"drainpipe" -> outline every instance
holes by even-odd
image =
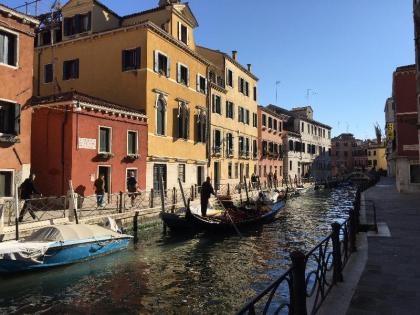
[[[62,173],[62,193],[65,194],[65,149],[65,128],[68,120],[68,116],[67,105],[65,108],[64,115],[64,119],[62,124],[61,137],[61,155]]]
[[[37,72],[37,76],[38,80],[37,81],[37,96],[40,96],[40,80],[41,82],[40,73],[41,73],[40,69],[41,65],[40,67],[41,55],[42,51],[40,50],[38,50],[37,59],[38,59],[37,64],[38,62]]]

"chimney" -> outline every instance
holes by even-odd
[[[252,64],[247,64],[248,70],[250,72],[252,72]]]
[[[232,52],[232,57],[236,62],[237,60],[237,56],[238,52],[235,50],[233,51]]]

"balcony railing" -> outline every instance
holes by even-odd
[[[212,152],[214,156],[220,156],[221,154],[221,147],[219,146],[215,146],[212,148]]]

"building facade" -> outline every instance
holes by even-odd
[[[368,147],[368,169],[370,170],[381,171],[387,171],[386,149],[386,147],[384,143],[376,144],[378,143],[371,143]]]
[[[396,145],[395,134],[395,104],[392,97],[389,97],[386,102],[384,111],[385,113],[385,117],[386,143],[385,141],[386,148],[387,172],[388,176],[394,177],[396,173],[395,156],[395,149]]]
[[[148,144],[146,179],[146,188],[160,189],[159,178],[163,178],[164,188],[170,188],[178,185],[178,177],[184,185],[201,185],[206,175],[207,164],[206,153],[207,131],[207,73],[209,62],[197,53],[194,37],[194,29],[199,25],[188,5],[175,1],[161,1],[159,7],[126,16],[120,16],[96,0],[70,0],[61,10],[61,17],[52,25],[47,25],[40,31],[36,53],[38,62],[35,67],[35,76],[36,96],[46,96],[61,92],[76,91],[144,112],[148,118]]]
[[[32,166],[37,175],[37,189],[45,195],[61,196],[66,194],[69,189],[69,181],[72,180],[73,188],[79,195],[85,196],[94,195],[94,182],[100,175],[104,176],[106,193],[110,194],[127,191],[126,182],[132,172],[137,179],[138,189],[144,190],[146,186],[146,166],[148,138],[147,118],[142,112],[93,97],[75,92],[69,92],[32,99],[33,116],[32,139],[32,153],[34,157]]]
[[[257,175],[259,176],[261,183],[269,183],[268,174],[273,175],[272,181],[275,177],[280,182],[284,179],[283,162],[283,157],[285,150],[283,142],[285,137],[287,137],[283,127],[289,117],[284,115],[280,115],[264,107],[260,106],[258,108],[258,120],[260,123],[258,129],[258,147],[259,155]]]
[[[212,63],[209,73],[209,105],[210,121],[209,162],[208,175],[213,178],[214,185],[225,184],[237,184],[244,181],[244,177],[248,178],[257,171],[258,151],[257,86],[258,78],[254,75],[250,63],[246,68],[238,62],[238,54],[235,50],[230,56],[222,52],[203,47],[196,47],[199,53]]]
[[[280,114],[290,117],[285,125],[287,133],[292,132],[291,139],[286,139],[288,152],[293,152],[292,156],[288,157],[288,165],[284,164],[284,171],[288,167],[289,172],[292,172],[298,179],[312,176],[320,180],[325,179],[331,176],[331,127],[314,120],[313,117],[313,111],[310,106],[294,108],[290,111],[274,105],[269,105],[268,109]],[[295,152],[300,152],[300,157],[296,160]],[[299,135],[299,140],[295,137]],[[294,166],[295,161],[297,165]]]
[[[357,145],[356,140],[352,133],[343,133],[338,136],[333,138],[332,141],[331,159],[332,169],[333,176],[341,175],[351,173],[354,169],[355,163],[353,154]]]
[[[395,144],[394,151],[396,170],[396,185],[399,192],[416,192],[420,191],[420,168],[418,144],[417,121],[417,103],[416,80],[416,69],[415,65],[398,67],[393,74],[393,93],[392,97],[395,105]]]
[[[34,45],[35,29],[39,22],[33,17],[20,13],[0,4],[0,79],[0,124],[0,199],[13,197],[15,191],[14,186],[19,184],[30,175],[31,167],[30,140],[31,124],[31,109],[27,106],[32,94],[33,63],[34,57],[33,47]]]
[[[416,90],[417,112],[417,127],[419,146],[418,150],[420,155],[420,0],[413,0],[414,23],[415,43],[416,68]]]
[[[368,141],[356,140],[356,147],[353,148],[354,169],[356,171],[360,171],[364,172],[369,169],[368,168]]]

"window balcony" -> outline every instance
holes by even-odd
[[[234,157],[234,152],[233,148],[228,148],[226,151],[227,157],[231,158]]]
[[[213,157],[214,156],[220,156],[221,154],[221,148],[220,146],[216,146],[212,148]]]

